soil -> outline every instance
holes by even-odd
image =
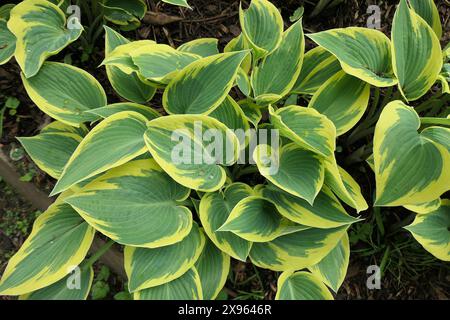
[[[336,299],[450,299],[450,268],[448,264],[438,261],[417,244],[406,231],[398,228],[409,214],[405,209],[382,210],[382,224],[386,234],[381,234],[372,209],[362,215],[367,220],[351,230],[352,257],[346,281],[337,295]],[[238,14],[240,1],[230,0],[190,0],[193,11],[150,0],[149,9],[158,14],[161,23],[180,18],[184,20],[163,25],[151,25],[145,22],[136,31],[121,32],[130,39],[151,39],[176,47],[190,40],[206,37],[218,38],[220,48],[240,34]],[[28,97],[21,82],[20,70],[14,59],[0,68],[0,109],[7,97],[15,97],[21,102],[15,115],[6,110],[3,125],[3,133],[0,137],[0,147],[7,154],[19,147],[16,137],[36,135],[51,119],[37,108]],[[308,16],[312,10],[311,1],[293,0],[271,0],[280,10],[288,26],[290,17],[300,5],[305,5],[304,31],[310,33],[338,27],[357,26],[365,27],[368,18],[367,7],[374,4],[380,6],[382,15],[381,30],[389,36],[392,18],[398,1],[368,1],[347,0],[344,4],[326,11],[315,17]],[[30,231],[36,212],[0,179],[0,274],[6,265],[7,259],[19,248]],[[275,295],[277,273],[257,268],[250,263],[234,262],[225,290],[230,299],[273,299]],[[104,56],[103,39],[99,40],[87,61],[81,62],[83,51],[76,43],[51,59],[62,61],[69,53],[73,63],[93,74],[101,83],[107,92],[109,103],[120,102],[121,98],[116,95],[108,82],[104,68],[97,68]],[[42,190],[48,193],[56,182],[39,170],[27,156],[23,154],[15,163],[25,179],[29,179]],[[345,167],[361,185],[367,199],[371,199],[374,188],[374,180],[371,172],[364,163],[346,163]],[[380,289],[367,290],[367,267],[374,264],[381,265],[385,263]],[[443,45],[450,40],[450,6],[447,0],[437,0],[444,28]],[[123,289],[124,282],[113,277],[109,280],[113,291],[106,296],[111,298],[114,293]],[[155,108],[160,109],[160,95],[148,104]],[[307,40],[307,49],[312,48],[312,43]],[[250,1],[242,1],[245,8]],[[346,154],[355,150],[344,150]]]

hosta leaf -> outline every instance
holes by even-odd
[[[147,128],[146,125],[147,119],[143,116],[135,112],[120,112],[109,117],[96,126],[84,139],[79,145],[69,160],[60,178],[54,188],[51,194],[56,194],[69,188],[73,185],[77,183],[109,169],[121,165],[146,152],[143,136]]]
[[[138,68],[139,74],[147,80],[153,82],[160,84],[167,85],[182,69],[200,58],[200,56],[193,54],[176,50],[168,45],[162,44],[155,44],[146,46],[136,49],[129,53],[135,66]]]
[[[76,67],[62,63],[46,62],[43,65],[38,74],[31,78],[26,79],[22,74],[22,79],[26,90],[32,101],[44,112],[53,118],[73,126],[79,126],[81,123],[95,119],[93,115],[83,112],[88,110],[105,106],[107,103],[106,95],[101,85],[95,78],[85,71]]]
[[[216,231],[228,218],[232,210],[238,202],[247,197],[253,195],[253,191],[249,186],[242,183],[235,183],[228,186],[222,191],[209,193],[202,197],[199,208],[199,216],[206,233],[217,247],[237,260],[246,261],[248,255],[251,248],[251,243],[239,237],[232,232]]]
[[[69,131],[49,132],[44,130],[44,132],[34,137],[25,137],[17,138],[37,166],[42,170],[47,173],[55,179],[59,178],[67,162],[79,144],[83,139],[83,135]]]
[[[395,85],[398,81],[394,78],[391,62],[391,43],[388,37],[380,31],[371,29],[356,27],[348,27],[350,28],[333,29],[313,34],[307,36],[337,57],[341,64],[342,69],[347,73],[378,87],[386,87]]]
[[[275,128],[280,130],[281,135],[288,138],[302,147],[326,157],[333,155],[336,145],[336,129],[333,123],[325,116],[321,114],[314,109],[297,106],[282,107],[276,111],[271,107],[269,109],[271,121]]]
[[[159,113],[150,107],[147,106],[129,102],[125,102],[121,103],[117,103],[108,105],[104,107],[99,108],[90,110],[88,112],[96,115],[102,118],[107,118],[117,113],[126,111],[130,111],[138,113],[144,116],[149,120],[151,120],[161,116]]]
[[[442,37],[442,25],[440,19],[439,12],[436,5],[433,0],[410,0],[409,2],[413,10],[426,21],[433,30],[439,39]]]
[[[59,121],[53,121],[42,129],[40,133],[72,133],[84,137],[89,131],[85,125],[81,125],[80,127],[74,127]]]
[[[413,108],[406,106],[402,101],[393,101],[384,108],[376,127],[374,139],[374,157],[376,184],[376,206],[395,206],[422,203],[432,201],[436,199],[449,189],[450,173],[450,156],[449,145],[450,129],[431,127],[426,129],[419,133],[420,123],[419,117]],[[439,140],[440,135],[433,132],[443,131],[444,141]]]
[[[270,55],[266,56],[254,70],[251,79],[254,95],[257,101],[261,99],[264,100],[266,95],[278,95],[279,99],[271,101],[273,103],[280,99],[289,93],[297,80],[301,70],[304,54],[305,43],[304,38],[302,24],[302,20],[299,20],[286,31],[279,46]]]
[[[435,211],[427,214],[421,214],[417,215],[413,223],[405,228],[410,231],[416,240],[428,251],[440,260],[446,261],[450,261],[450,233],[449,229],[450,223],[450,201],[446,198],[442,203],[441,207]]]
[[[152,47],[157,44],[151,40],[141,40],[129,42],[128,40],[124,41],[122,37],[120,42],[125,42],[114,47],[106,56],[101,65],[118,67],[120,70],[126,74],[131,74],[136,73],[139,71],[137,66],[134,63],[132,57],[132,53],[137,50],[142,50],[143,48]],[[118,37],[120,37],[116,33],[114,41],[119,42]]]
[[[201,115],[174,115],[157,118],[147,123],[148,129],[145,134],[145,142],[152,155],[159,165],[176,181],[182,185],[199,191],[212,192],[222,187],[225,182],[226,174],[220,164],[227,166],[234,164],[237,160],[239,148],[239,141],[235,134],[223,124],[214,118]]]
[[[341,70],[340,64],[336,57],[321,47],[317,47],[305,53],[304,59],[299,77],[292,90],[293,93],[313,95],[328,79]]]
[[[238,137],[241,148],[245,148],[247,142],[244,135],[250,128],[247,118],[240,106],[235,101],[232,97],[228,96],[214,111],[209,114],[209,116],[218,120],[226,126],[227,128],[232,129],[235,133],[239,132],[243,133],[241,137]]]
[[[305,227],[305,230],[282,236],[270,242],[262,243],[254,243],[250,252],[250,257],[253,263],[260,267],[276,271],[298,270],[319,263],[338,243],[347,230],[347,226],[337,228],[327,229],[310,228]]]
[[[247,100],[242,100],[238,102],[241,108],[249,122],[252,123],[255,128],[257,128],[259,123],[262,119],[262,113],[260,107],[254,103],[249,99],[245,99]]]
[[[259,169],[260,173],[276,186],[293,195],[302,198],[312,205],[324,182],[324,160],[318,155],[310,151],[303,149],[292,143],[280,147],[280,150],[275,150],[271,147],[267,145],[259,145],[254,151],[253,156]]]
[[[405,205],[404,207],[409,210],[419,214],[425,214],[430,213],[439,209],[441,205],[441,199],[439,198],[437,199],[429,202],[417,204]]]
[[[133,292],[151,287],[154,287],[171,281],[179,277],[192,268],[202,252],[206,239],[196,223],[194,223],[189,234],[184,239],[177,243],[167,246],[149,249],[150,248],[139,248],[126,246],[124,251],[125,261],[125,268],[128,278],[128,287],[130,292]]]
[[[310,102],[309,107],[318,111],[332,121],[336,127],[337,135],[341,135],[347,132],[355,126],[364,114],[367,108],[370,96],[370,85],[353,76],[347,74],[341,70],[325,82],[316,92],[313,96]]]
[[[252,91],[251,81],[249,75],[245,72],[243,68],[239,68],[239,70],[236,79],[236,83],[239,89],[244,95],[248,97],[251,95]]]
[[[330,160],[325,161],[325,180],[324,184],[328,186],[341,200],[351,207],[356,209],[358,213],[367,210],[368,206],[361,192],[361,189],[357,182],[343,169],[337,165],[335,157]]]
[[[180,241],[189,234],[192,224],[192,215],[189,209],[176,202],[186,200],[189,194],[189,190],[177,184],[158,166],[153,159],[147,160],[136,160],[111,170],[89,183],[78,192],[66,200],[85,220],[102,233],[119,243],[132,246],[151,248],[169,245]]]
[[[244,239],[251,242],[268,242],[282,235],[296,232],[299,228],[282,217],[278,212],[275,206],[270,202],[259,196],[252,196],[244,199],[237,203],[231,212],[228,218],[222,226],[217,230],[218,232],[227,231],[232,232]]]
[[[17,39],[15,53],[15,57],[23,72],[26,78],[30,78],[37,74],[42,65],[47,58],[58,53],[68,45],[74,41],[81,35],[83,28],[77,19],[71,20],[75,24],[66,29],[66,18],[64,12],[57,6],[45,0],[28,0],[18,4],[11,10],[8,25],[9,30],[14,34]]]
[[[19,297],[20,300],[86,300],[88,296],[94,277],[94,273],[92,267],[81,267],[79,270],[72,273],[51,285],[24,295]],[[69,287],[68,284],[73,285],[78,285],[80,286]]]
[[[313,274],[306,272],[300,272],[286,271],[278,278],[278,290],[275,299],[278,300],[335,300],[326,286]]]
[[[212,38],[200,38],[183,44],[179,46],[177,50],[198,55],[202,57],[206,57],[214,55],[219,54],[218,43],[218,39]]]
[[[198,271],[201,282],[203,295],[203,299],[208,300],[214,300],[218,295],[224,286],[230,270],[230,256],[226,254],[219,249],[209,240],[207,240],[205,246],[201,255],[195,264],[195,267]]]
[[[238,37],[234,38],[225,46],[224,51],[225,52],[234,52],[246,50],[250,49],[250,47],[245,38],[243,34],[241,33]],[[244,72],[248,73],[250,71],[252,62],[252,55],[250,54],[248,55],[247,55],[242,64],[241,67],[244,71]]]
[[[10,260],[0,282],[0,295],[21,295],[49,286],[65,277],[68,273],[84,259],[91,245],[95,232],[69,205],[64,203],[64,199],[69,193],[60,196],[57,201],[44,212],[34,223],[32,232],[19,250]]]
[[[10,16],[10,11],[14,6],[14,4],[7,4],[0,7],[0,65],[7,63],[14,54],[16,46],[16,38],[13,33],[9,30],[7,26],[7,22]]]
[[[187,0],[162,0],[163,2],[179,6],[185,7],[191,9],[191,8],[188,3]]]
[[[202,300],[203,296],[201,283],[199,275],[195,267],[193,267],[180,277],[172,281],[159,286],[146,289],[134,293],[134,300],[169,300],[171,301],[176,300]]]
[[[163,105],[168,114],[207,114],[219,106],[222,101],[226,98],[234,83],[241,63],[248,53],[244,51],[239,52],[225,53],[200,59],[192,63],[175,76],[164,92],[163,99]]]
[[[438,39],[432,28],[418,15],[408,7],[406,0],[401,0],[394,17],[392,30],[393,64],[394,71],[399,81],[399,88],[407,100],[412,101],[416,100],[423,96],[432,86],[435,82],[441,70],[443,62],[440,44]]]
[[[342,238],[334,249],[325,257],[317,264],[308,268],[315,276],[327,285],[335,292],[337,292],[345,279],[349,263],[350,253],[350,247],[348,234],[346,233]]]
[[[356,218],[349,216],[339,201],[325,185],[316,198],[312,207],[307,201],[294,196],[272,185],[270,185],[262,190],[262,196],[274,204],[281,215],[294,222],[307,226],[319,228],[333,228],[353,223],[359,221]]]
[[[145,0],[129,0],[125,1],[119,0],[104,0],[101,4],[104,10],[103,14],[105,19],[111,22],[120,26],[125,30],[132,30],[136,28],[140,25],[140,19],[142,19],[147,11],[147,6]]]
[[[444,76],[440,75],[439,75],[437,79],[441,84],[442,88],[442,93],[445,94],[450,94],[450,85],[448,81]]]
[[[106,65],[105,67],[109,81],[116,92],[125,99],[137,103],[144,103],[152,99],[157,89],[141,81],[137,74],[128,74],[119,69],[119,67]],[[111,28],[104,26],[105,30],[105,54],[106,59],[112,51],[118,46],[129,43],[129,41]]]
[[[439,198],[428,202],[406,205],[404,206],[406,209],[416,213],[423,214],[429,213],[434,211],[438,209],[441,205],[441,199]],[[373,154],[368,158],[366,160],[367,164],[369,165],[373,172],[375,172],[374,158]]]
[[[250,6],[247,10],[243,10],[242,4],[240,8],[240,24],[242,29],[242,33],[255,52],[255,59],[262,58],[276,49],[282,40],[284,26],[283,19],[279,11],[272,3],[267,0],[252,0]]]

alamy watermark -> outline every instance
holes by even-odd
[[[240,129],[223,131],[218,129],[208,129],[204,130],[204,125],[200,120],[193,123],[193,132],[184,128],[172,131],[171,140],[177,144],[171,149],[171,160],[173,164],[178,165],[184,164],[185,165],[213,164],[230,165],[234,163],[243,164],[256,164],[255,160],[252,156],[258,146],[258,157],[266,169],[267,174],[277,174],[279,165],[279,130],[275,129],[250,129],[246,130]],[[238,149],[235,143],[235,136],[238,139],[240,148]]]

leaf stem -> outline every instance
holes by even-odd
[[[87,259],[83,265],[83,269],[86,269],[93,265],[101,256],[106,253],[115,242],[111,239],[100,248],[92,255]]]

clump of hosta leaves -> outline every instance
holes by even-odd
[[[379,30],[351,27],[305,35],[318,45],[305,53],[305,39],[301,19],[286,28],[278,9],[267,0],[254,0],[240,11],[241,35],[234,39],[220,53],[217,39],[197,39],[176,48],[149,40],[130,41],[109,27],[105,27],[105,57],[103,63],[111,85],[124,102],[109,104],[104,89],[95,78],[78,67],[45,60],[77,39],[82,30],[67,29],[64,13],[58,6],[43,0],[27,0],[19,4],[0,19],[8,29],[8,41],[17,45],[14,54],[23,72],[22,79],[28,95],[39,108],[55,120],[36,136],[17,138],[38,166],[58,181],[50,195],[58,195],[57,200],[35,223],[32,233],[8,265],[0,283],[0,293],[32,299],[57,298],[82,299],[87,297],[93,277],[92,264],[106,248],[85,259],[96,232],[124,246],[125,271],[128,277],[128,289],[135,299],[215,299],[224,286],[230,269],[231,260],[248,261],[259,267],[279,272],[277,299],[332,299],[344,280],[350,257],[348,230],[369,207],[363,195],[370,194],[338,163],[335,153],[339,142],[362,126],[375,132],[368,162],[375,172],[376,194],[369,202],[377,206],[401,206],[418,213],[416,220],[407,228],[428,251],[442,260],[450,261],[450,202],[440,197],[450,188],[450,140],[448,110],[434,110],[438,117],[428,116],[429,106],[411,107],[439,81],[444,88],[443,99],[447,99],[448,81],[444,59],[448,59],[448,50],[441,51],[439,39],[442,32],[436,7],[432,1],[421,2],[401,0],[396,12],[390,39]],[[395,86],[398,90],[397,99],[378,106],[380,87],[392,92]],[[48,47],[36,44],[32,36],[47,30],[58,30],[48,33]],[[145,104],[157,93],[163,95],[160,113]],[[75,271],[80,281],[77,291],[68,285],[73,279]],[[43,21],[35,14],[45,14],[54,18]]]

